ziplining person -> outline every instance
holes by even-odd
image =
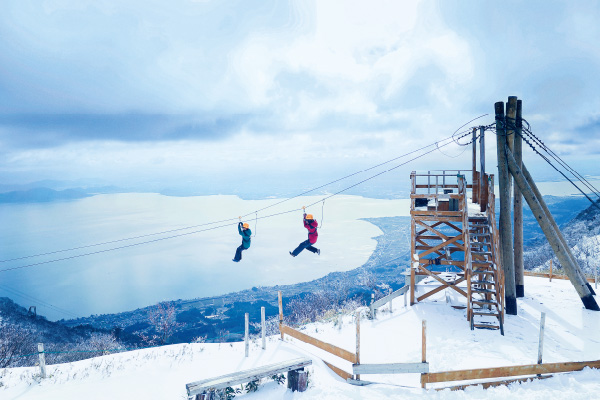
[[[231,261],[237,262],[241,261],[242,257],[242,251],[246,250],[250,247],[251,243],[251,237],[252,233],[249,227],[249,223],[241,223],[241,216],[238,225],[238,231],[242,238],[242,243],[237,249],[234,257]]]
[[[292,251],[289,252],[291,256],[296,257],[299,253],[305,249],[317,254],[320,255],[320,250],[312,245],[317,242],[318,236],[317,228],[319,223],[314,219],[312,214],[303,213],[303,222],[304,226],[308,231],[308,239],[305,241],[299,244],[297,248],[292,252]]]

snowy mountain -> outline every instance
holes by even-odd
[[[377,383],[361,387],[348,384],[329,369],[322,360],[350,372],[351,364],[288,336],[282,342],[276,334],[268,338],[266,351],[261,349],[260,340],[255,337],[252,341],[248,359],[244,355],[244,342],[180,344],[104,356],[91,359],[47,367],[48,378],[40,379],[38,367],[4,369],[0,379],[0,398],[5,399],[136,399],[186,399],[186,383],[295,358],[300,356],[312,358],[313,364],[309,369],[309,386],[306,392],[294,393],[272,381],[264,381],[254,393],[237,394],[238,398],[267,400],[292,399],[417,399],[424,395],[437,399],[521,398],[526,399],[587,399],[600,398],[600,371],[587,369],[577,372],[558,374],[548,379],[487,389],[472,387],[462,391],[434,390],[439,387],[465,383],[430,384],[426,390],[420,389],[419,374],[362,375],[361,379]],[[368,320],[363,308],[361,320],[361,363],[419,362],[421,355],[421,320],[427,320],[427,358],[431,372],[476,368],[533,364],[537,361],[540,313],[547,313],[543,352],[543,362],[587,361],[600,359],[600,343],[597,339],[597,329],[600,324],[600,313],[582,309],[580,300],[568,281],[526,277],[526,297],[518,301],[518,316],[506,316],[506,336],[501,336],[497,331],[481,330],[470,331],[464,311],[450,306],[461,304],[462,300],[450,295],[448,304],[443,292],[425,301],[405,308],[402,297],[394,299],[392,312],[382,307],[376,320]],[[337,316],[301,327],[302,332],[351,351],[355,349],[355,323],[352,313],[342,316],[341,325]]]
[[[600,200],[593,205],[590,205],[578,214],[570,221],[561,227],[561,231],[572,250],[580,266],[586,274],[593,276],[600,260],[600,208]],[[531,246],[525,251],[524,258],[526,269],[547,270],[549,267],[549,260],[553,258],[553,269],[560,269],[560,264],[554,254],[550,246],[546,241],[543,241],[536,246]]]

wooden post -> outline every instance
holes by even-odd
[[[422,362],[425,363],[426,361],[426,320],[422,320]]]
[[[40,374],[42,379],[46,379],[46,373],[45,356],[44,347],[43,343],[38,343],[38,352],[39,358]]]
[[[356,314],[356,363],[354,364],[360,364],[360,311],[357,311]],[[356,380],[360,380],[360,374],[356,374]]]
[[[512,229],[510,217],[511,212],[510,207],[510,184],[509,175],[506,157],[504,150],[508,145],[504,114],[504,102],[497,102],[495,105],[495,111],[497,146],[498,170],[500,198],[500,204],[499,233],[501,249],[501,261],[503,266],[505,279],[505,312],[511,315],[517,315],[514,264],[512,244]],[[512,117],[514,120],[514,113]]]
[[[423,320],[422,323],[422,363],[426,363],[426,320]],[[426,383],[422,382],[422,388],[425,388],[425,384]]]
[[[472,202],[476,204],[480,202],[480,195],[481,191],[479,185],[479,181],[477,178],[477,161],[476,163],[477,155],[477,149],[476,136],[477,128],[474,127],[472,130]]]
[[[416,224],[415,219],[413,216],[411,219],[410,231],[411,237],[411,244],[409,258],[410,256],[410,292],[411,290],[410,299],[410,303],[411,307],[414,303],[415,297],[415,273],[413,261],[416,253]],[[411,194],[416,194],[416,172],[412,170],[411,177]],[[415,199],[411,198],[411,212],[415,211]],[[428,186],[428,194],[429,192],[429,184]],[[418,262],[418,256],[416,261]]]
[[[541,313],[540,326],[539,341],[538,354],[538,358],[537,362],[538,364],[542,364],[543,343],[544,336],[545,322],[546,313],[544,312]]]
[[[283,315],[282,296],[282,292],[280,291],[278,291],[278,295],[279,315],[279,324],[281,335],[281,340],[285,339],[284,338],[284,334],[282,329],[283,321]]]
[[[292,392],[297,391],[302,392],[306,391],[307,387],[307,381],[308,373],[303,369],[299,370],[292,370],[287,373],[288,379],[288,388],[292,390]]]
[[[389,309],[390,313],[393,313],[392,302],[394,300],[390,299],[389,304]]]
[[[550,262],[549,279],[550,283],[552,281],[553,265],[553,261],[551,257]]]
[[[574,264],[569,256],[569,249],[564,246],[565,241],[556,225],[552,224],[553,218],[544,212],[544,209],[541,203],[545,204],[543,198],[536,196],[532,188],[524,177],[523,172],[518,166],[510,150],[506,146],[505,151],[509,169],[512,174],[531,210],[539,224],[554,252],[586,308],[591,310],[600,311],[597,303],[590,290],[588,281],[583,278],[578,264]],[[534,182],[531,183],[535,186]]]
[[[410,298],[410,306],[414,305],[415,299],[415,289],[416,291],[415,284],[416,280],[415,279],[415,269],[416,269],[413,262],[411,262],[411,268],[410,266],[411,273],[410,280],[411,278],[410,285],[410,293],[411,291]],[[414,217],[410,219],[414,221]]]
[[[567,257],[570,259],[572,264],[575,268],[577,274],[580,275],[581,280],[585,283],[592,295],[595,294],[592,288],[584,274],[580,268],[576,258],[572,253],[568,244],[560,232],[557,224],[547,206],[533,179],[523,163],[522,168],[523,176],[537,199],[538,199],[544,213],[545,213],[549,223],[557,233],[557,236],[566,252]]]
[[[370,317],[371,319],[375,319],[376,315],[376,310],[373,306],[374,301],[374,297],[375,297],[374,293],[371,294],[370,312]]]
[[[407,292],[405,292],[404,295],[404,308],[408,307],[407,306]]]
[[[486,189],[488,184],[486,179],[485,172],[485,129],[482,125],[480,128],[480,149],[479,153],[480,157],[480,180],[479,184],[480,188],[480,212],[485,212],[487,203],[487,191]]]
[[[248,357],[249,355],[249,313],[245,313],[245,357]]]
[[[514,261],[516,298],[524,297],[524,269],[523,246],[523,202],[521,192],[516,184],[514,190]],[[514,155],[517,163],[521,168],[522,164],[522,101],[518,99],[516,107],[516,119],[515,123],[516,127],[514,135]]]
[[[261,307],[261,329],[262,345],[262,349],[265,350],[266,348],[266,331],[265,312],[265,306]]]

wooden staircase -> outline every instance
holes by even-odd
[[[499,329],[504,336],[503,317],[503,299],[502,274],[498,267],[497,256],[497,232],[495,232],[495,223],[486,216],[468,218],[471,265],[470,278],[468,284],[469,315],[471,330],[475,328],[488,329]]]

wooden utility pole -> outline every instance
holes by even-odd
[[[584,274],[581,270],[575,257],[572,253],[568,244],[560,232],[557,224],[549,210],[546,204],[533,179],[524,164],[522,164],[522,170],[523,176],[528,184],[531,188],[536,198],[540,199],[540,203],[545,214],[550,224],[558,233],[558,237],[562,244],[577,272],[581,277],[582,281],[584,281],[588,287],[589,291],[594,295],[595,293],[587,279]]]
[[[497,139],[497,150],[500,204],[499,233],[501,250],[500,255],[505,277],[505,310],[508,315],[517,315],[517,311],[514,268],[513,250],[512,241],[512,229],[510,217],[510,205],[511,201],[510,196],[510,182],[507,162],[504,150],[508,145],[504,114],[504,102],[496,102],[495,107],[496,133]]]
[[[565,247],[564,240],[557,226],[552,224],[553,219],[550,214],[545,212],[542,204],[545,202],[541,196],[536,196],[532,187],[536,183],[529,184],[525,178],[522,170],[518,165],[511,151],[505,145],[505,158],[508,163],[508,167],[536,219],[537,220],[549,243],[582,301],[586,309],[600,311],[595,299],[589,289],[587,280],[583,279],[577,264],[574,264],[569,254],[568,246]]]
[[[480,180],[479,184],[480,190],[479,198],[480,196],[480,211],[485,213],[486,209],[488,192],[486,189],[488,185],[485,176],[485,143],[484,139],[485,135],[485,129],[482,125],[480,128]]]
[[[472,202],[477,204],[481,202],[481,189],[477,175],[477,145],[476,140],[477,128],[473,126],[472,133]]]
[[[522,195],[518,186],[515,184],[514,191],[514,258],[515,278],[516,298],[524,297],[524,269],[523,246],[523,210]],[[522,168],[522,101],[518,99],[516,107],[516,115],[513,153],[518,166]]]

